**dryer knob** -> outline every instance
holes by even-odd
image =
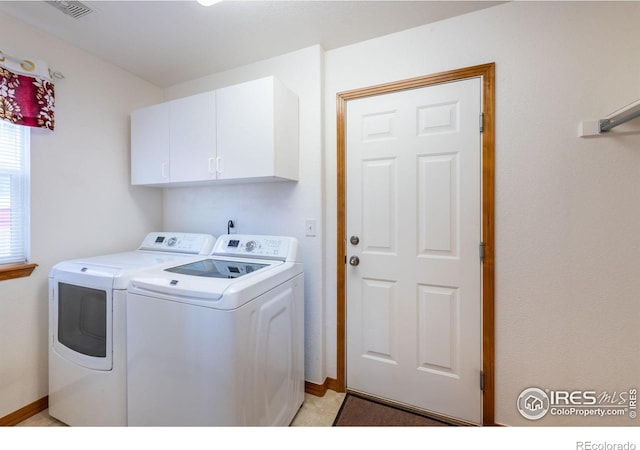
[[[252,241],[248,241],[245,245],[245,248],[247,252],[252,252],[256,247],[256,243],[254,240],[250,240]]]

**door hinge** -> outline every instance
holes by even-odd
[[[479,256],[481,261],[484,261],[485,255],[485,246],[484,242],[481,242],[479,245]]]
[[[484,132],[484,113],[480,113],[479,122],[480,133]]]
[[[482,371],[480,371],[480,387],[481,391],[484,391],[485,387],[485,379],[484,372]]]

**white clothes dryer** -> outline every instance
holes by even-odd
[[[194,260],[210,253],[216,240],[213,236],[205,234],[153,232],[147,235],[138,249],[133,251],[60,262],[52,268],[49,275],[49,414],[64,423],[74,426],[123,426],[127,425],[126,408],[126,291],[130,276],[139,271],[153,267],[172,266]]]
[[[217,239],[212,255],[208,258],[175,267],[145,271],[132,278],[127,295],[128,418],[130,426],[250,426],[289,425],[304,401],[304,276],[296,239],[287,237],[244,235],[224,235]]]

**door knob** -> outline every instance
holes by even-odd
[[[349,264],[353,266],[358,266],[360,261],[358,257],[356,256],[352,256],[349,260]]]
[[[353,245],[358,245],[359,243],[359,237],[354,235],[350,237],[350,243]]]

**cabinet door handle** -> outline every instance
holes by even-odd
[[[161,175],[163,178],[167,178],[168,176],[168,164],[165,162],[164,161],[161,165]]]
[[[215,173],[217,170],[217,162],[216,165],[216,169],[214,169],[214,162],[217,160],[214,158],[209,158],[208,161],[208,169],[209,173]]]
[[[223,161],[222,157],[218,156],[216,159],[216,172],[218,173],[222,173],[223,171]]]

